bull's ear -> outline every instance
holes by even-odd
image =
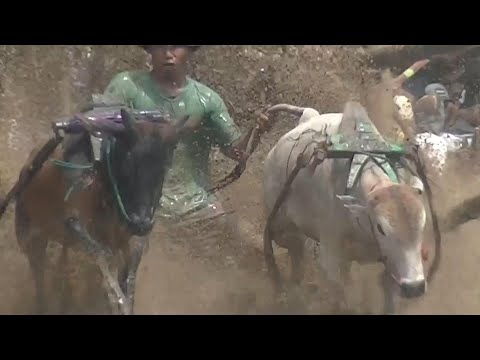
[[[367,212],[367,207],[363,205],[361,205],[355,197],[348,195],[343,196],[339,195],[337,195],[337,197],[342,203],[345,208],[349,210],[349,211],[354,217],[358,217]]]

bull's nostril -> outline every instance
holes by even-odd
[[[425,262],[428,261],[429,257],[428,250],[426,248],[422,248],[421,251],[422,260]]]
[[[151,218],[144,218],[137,224],[142,231],[148,231],[153,228],[153,223]]]
[[[141,218],[140,220],[140,217],[136,214],[135,213],[131,215],[131,219],[133,223],[137,223],[136,224],[140,222]]]
[[[149,228],[152,224],[152,222],[150,218],[143,218],[138,224],[143,228]]]
[[[424,280],[422,281],[418,281],[414,282],[404,283],[401,286],[401,290],[404,297],[408,298],[412,298],[421,296],[425,294],[426,290],[426,281]]]
[[[153,223],[152,218],[150,217],[141,217],[136,214],[132,214],[131,217],[132,223],[139,228],[144,229],[148,229],[152,227]]]

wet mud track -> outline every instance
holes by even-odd
[[[294,119],[285,117],[279,119],[253,155],[242,178],[221,193],[227,209],[235,211],[239,231],[237,240],[228,241],[220,236],[210,242],[207,257],[201,246],[192,239],[180,236],[172,242],[158,223],[138,272],[136,306],[136,314],[289,314],[293,313],[330,314],[335,312],[335,300],[330,289],[311,263],[301,292],[305,306],[297,307],[275,302],[265,269],[262,240],[264,219],[261,190],[262,161],[279,136],[294,126]],[[346,50],[315,46],[291,47],[290,55],[266,55],[249,47],[231,46],[202,54],[194,70],[194,75],[215,87],[225,98],[230,111],[243,128],[252,120],[248,109],[256,109],[268,103],[284,102],[317,107],[323,111],[339,111],[345,101],[354,98],[363,82],[360,62]],[[63,59],[64,49],[44,50],[34,47],[10,47],[14,52],[0,58],[0,65],[4,71],[0,79],[0,194],[10,188],[30,150],[49,136],[49,121],[72,113],[78,100],[68,84],[79,74],[70,75],[71,58]],[[439,272],[426,297],[401,305],[401,314],[439,314],[480,313],[480,286],[476,275],[480,266],[480,250],[477,233],[480,228],[479,221],[471,221],[445,236],[444,256]],[[58,246],[52,246],[49,252],[48,282],[49,296],[49,313],[59,313],[63,294],[71,294],[67,314],[108,314],[107,303],[96,267],[82,254],[72,252],[67,283],[55,274],[59,253]],[[0,223],[0,303],[0,314],[31,314],[34,307],[34,288],[27,260],[18,248],[13,230],[13,205]],[[382,298],[377,279],[382,266],[361,266],[354,263],[348,294],[353,314],[380,313]],[[134,60],[125,58],[123,49],[111,46],[98,48],[92,65],[98,66],[94,80],[88,87],[88,91],[100,91],[111,76],[118,71],[144,65],[136,53]],[[443,196],[456,199],[479,188],[480,169],[474,168],[466,161],[467,172],[461,175],[456,168],[446,184],[435,188],[439,205],[446,206]],[[285,277],[288,273],[289,261],[285,251],[277,251],[277,258]],[[214,165],[224,176],[234,164],[215,160]],[[231,64],[221,59],[236,59]]]

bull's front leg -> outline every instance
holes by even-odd
[[[86,251],[94,256],[97,265],[100,269],[102,273],[105,287],[113,312],[116,313],[118,307],[120,309],[120,313],[125,315],[131,313],[129,304],[118,282],[113,275],[109,268],[107,257],[112,255],[110,250],[104,247],[92,238],[86,229],[76,217],[71,217],[66,222],[66,227],[80,242]]]
[[[318,252],[314,258],[314,261],[323,271],[330,286],[331,286],[333,295],[336,301],[335,302],[334,313],[341,314],[350,313],[350,305],[348,297],[348,293],[346,287],[349,281],[351,262],[343,257],[340,237],[338,236],[337,241],[333,241],[326,243],[317,240],[317,246]]]
[[[120,284],[125,294],[130,307],[131,315],[134,311],[134,305],[136,285],[136,278],[138,269],[149,240],[148,236],[145,236],[131,239],[123,251],[126,259],[125,265],[120,274]]]
[[[391,278],[390,274],[385,270],[381,276],[382,287],[384,295],[384,311],[385,315],[395,315],[395,296],[394,285]]]

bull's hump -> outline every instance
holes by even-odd
[[[316,132],[316,133],[328,136],[335,134],[342,119],[343,114],[339,113],[328,113],[313,117],[304,122],[303,122],[290,131],[285,135],[285,138],[297,140],[304,134],[310,132]]]

